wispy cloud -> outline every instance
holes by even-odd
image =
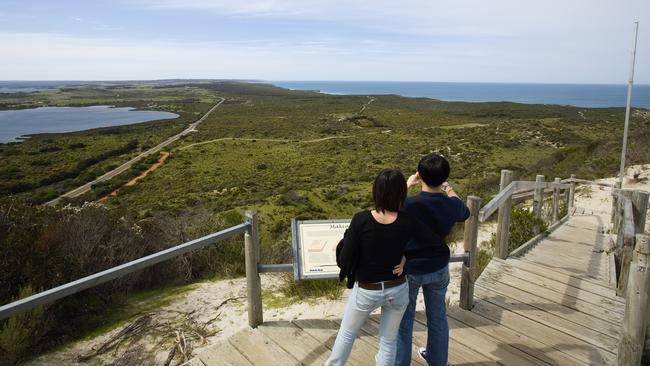
[[[514,0],[457,0],[446,2],[422,0],[140,0],[107,2],[102,5],[75,0],[58,7],[41,0],[34,0],[28,4],[2,8],[0,27],[0,48],[4,51],[0,78],[105,78],[217,77],[222,78],[400,80],[583,82],[625,82],[627,73],[632,21],[638,18],[641,22],[636,79],[640,82],[650,82],[650,52],[650,22],[650,0],[626,0],[624,6],[610,0],[548,0],[541,2]],[[37,21],[27,22],[25,16],[38,15]]]
[[[434,43],[428,44],[401,45],[370,40],[360,43],[332,40],[301,42],[262,40],[243,42],[183,42],[128,40],[105,38],[78,37],[62,34],[36,33],[0,33],[0,43],[5,51],[0,79],[148,79],[171,78],[234,78],[284,80],[353,80],[526,81],[533,74],[544,78],[537,81],[556,82],[593,82],[593,75],[614,66],[610,63],[602,62],[598,65],[584,65],[585,60],[566,59],[561,57],[541,58],[536,54],[517,53],[514,49],[492,49],[489,45],[477,46],[470,49],[461,44],[451,45]]]

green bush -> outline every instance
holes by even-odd
[[[537,222],[540,226],[540,232],[545,233],[548,227],[541,219],[537,219],[530,209],[514,207],[511,213],[511,219],[509,231],[509,252],[511,252],[534,237],[534,227]],[[481,243],[478,250],[477,257],[477,273],[480,275],[493,257],[496,246],[496,234],[492,234],[490,239]]]
[[[13,365],[19,362],[28,352],[32,347],[40,342],[45,332],[47,332],[50,322],[47,321],[46,307],[41,305],[29,311],[14,315],[7,319],[0,330],[0,366]],[[35,293],[29,285],[20,289],[19,295],[13,301],[28,297]]]
[[[340,282],[336,279],[304,280],[297,282],[293,280],[293,274],[288,273],[283,275],[283,283],[280,290],[286,298],[303,300],[324,297],[328,299],[335,300],[340,299],[346,287],[344,282]]]
[[[534,237],[534,228],[536,224],[540,226],[540,233],[546,232],[549,226],[542,220],[536,218],[534,212],[528,209],[515,207],[512,211],[509,233],[509,252],[511,252]]]

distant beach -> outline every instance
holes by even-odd
[[[446,101],[483,102],[499,102],[503,101],[530,104],[543,104],[570,105],[578,107],[600,108],[605,107],[624,107],[626,103],[627,91],[627,85],[623,84],[550,84],[516,83],[462,83],[440,82],[379,82],[357,81],[267,81],[276,86],[297,90],[317,90],[323,93],[347,95],[356,94],[393,94],[409,97],[424,97]],[[640,84],[633,87],[632,106],[650,109],[650,84]]]

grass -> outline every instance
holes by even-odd
[[[337,279],[305,280],[296,283],[293,278],[293,274],[284,274],[282,283],[277,291],[263,290],[263,304],[265,308],[283,308],[296,303],[303,302],[310,304],[315,304],[321,299],[336,300],[340,300],[346,288],[344,283],[340,283]]]
[[[123,326],[138,317],[151,312],[161,309],[179,299],[189,292],[200,286],[201,282],[194,283],[178,286],[162,286],[155,289],[144,291],[140,291],[125,295],[121,298],[116,299],[117,306],[113,307],[108,313],[102,315],[102,321],[103,325],[79,334],[77,339],[71,342],[61,345],[53,350],[65,349],[78,343],[94,339],[98,336],[105,334]]]

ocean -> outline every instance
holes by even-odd
[[[409,97],[424,97],[446,101],[485,102],[498,102],[502,101],[531,104],[545,104],[568,105],[579,107],[625,107],[627,95],[627,85],[623,84],[540,84],[518,83],[463,83],[441,82],[379,82],[357,81],[266,81],[280,87],[297,90],[317,90],[323,93],[346,95],[393,94]],[[639,84],[633,86],[632,106],[650,109],[650,84]]]

